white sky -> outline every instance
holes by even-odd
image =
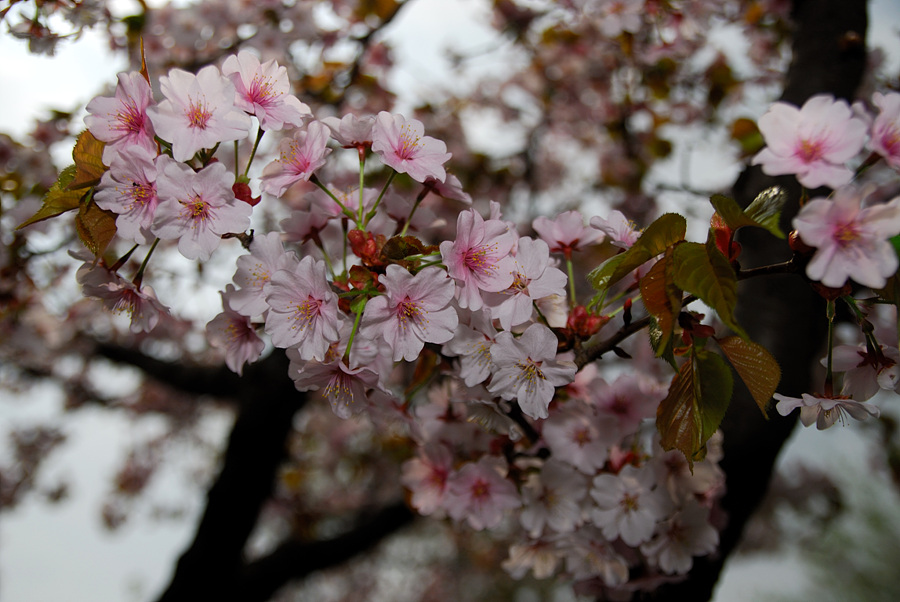
[[[139,514],[119,532],[109,534],[100,525],[100,503],[116,464],[132,438],[146,436],[154,430],[153,424],[134,424],[108,411],[85,409],[65,416],[64,428],[70,436],[62,452],[53,457],[42,477],[47,484],[63,474],[73,483],[71,498],[56,506],[30,501],[4,516],[0,526],[0,598],[5,602],[39,602],[45,600],[105,602],[139,601],[154,597],[166,583],[179,553],[190,539],[206,492],[178,481],[179,469],[168,470],[154,487],[174,487],[189,513],[178,523],[153,521]],[[29,129],[34,118],[50,108],[71,109],[85,104],[103,85],[114,85],[116,73],[125,68],[124,60],[109,56],[101,37],[89,34],[76,43],[62,43],[55,58],[28,55],[24,44],[4,32],[0,34],[0,91],[0,131],[20,136]],[[425,94],[430,89],[451,85],[442,68],[444,47],[479,49],[491,42],[485,0],[415,0],[393,27],[395,44],[409,68],[396,77],[395,85]],[[797,562],[779,557],[732,562],[717,591],[716,601],[731,602],[757,601],[768,588],[797,584]],[[61,414],[61,397],[48,389],[45,395],[26,399],[0,398],[0,428],[4,433],[10,425],[24,425]],[[828,449],[836,459],[861,442],[850,427],[819,433],[807,431],[797,434],[794,454],[821,459]],[[897,30],[900,25],[900,4],[892,0],[876,0],[873,5],[880,18],[872,19],[872,38],[891,44],[891,64],[900,65]],[[208,437],[224,441],[228,422],[214,416],[209,419]],[[501,60],[488,68],[503,66]],[[443,27],[433,27],[436,18]]]

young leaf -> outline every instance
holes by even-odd
[[[655,319],[659,338],[653,344],[659,358],[668,346],[681,308],[682,292],[675,284],[673,276],[674,268],[673,251],[670,246],[661,259],[654,264],[640,282],[640,290],[645,308]]]
[[[588,278],[596,289],[603,291],[617,282],[647,261],[664,252],[667,248],[684,239],[686,228],[685,218],[677,214],[668,213],[659,217],[647,227],[637,241],[626,251],[608,260],[589,274]]]
[[[76,165],[71,165],[62,171],[57,181],[44,196],[42,207],[30,218],[18,226],[17,229],[57,216],[79,207],[81,198],[86,194],[82,191],[73,191],[67,190],[68,185],[72,182],[76,172]]]
[[[762,191],[746,209],[744,213],[751,219],[780,239],[785,239],[785,234],[780,230],[779,223],[782,209],[787,201],[787,193],[782,187],[774,186]]]
[[[781,377],[780,367],[774,357],[763,347],[751,341],[735,336],[730,336],[716,341],[745,384],[765,417],[766,407],[773,396]]]
[[[657,428],[661,436],[661,445],[666,450],[677,449],[683,453],[692,469],[693,461],[705,457],[705,444],[719,426],[729,403],[733,388],[733,380],[728,366],[720,356],[701,349],[695,349],[673,379],[668,395],[661,403],[657,412]]]
[[[76,170],[74,178],[68,185],[68,190],[74,190],[88,188],[99,184],[100,179],[107,168],[102,162],[101,158],[105,144],[94,137],[89,130],[85,130],[78,137],[73,152]]]
[[[674,279],[675,285],[699,298],[716,311],[721,320],[735,332],[746,338],[746,334],[736,321],[734,311],[737,300],[737,279],[734,271],[727,259],[716,247],[712,238],[705,244],[685,242],[677,246],[674,251]]]
[[[96,256],[101,255],[116,234],[116,213],[99,208],[91,199],[83,203],[75,219],[76,230],[83,244]]]

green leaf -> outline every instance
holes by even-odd
[[[663,257],[655,263],[640,281],[640,289],[643,302],[646,309],[656,320],[656,325],[659,330],[659,337],[654,346],[658,358],[662,355],[671,342],[671,338],[682,304],[682,290],[675,285],[673,276],[674,268],[673,250],[670,246],[666,251]]]
[[[788,199],[786,191],[782,187],[774,186],[762,191],[746,209],[744,213],[755,222],[780,239],[784,239],[785,235],[780,228],[779,223],[782,210]]]
[[[18,226],[17,229],[57,216],[74,209],[78,208],[82,198],[86,195],[84,191],[71,191],[66,189],[74,179],[76,171],[76,165],[71,165],[62,171],[58,179],[42,199],[43,203],[41,208],[30,218]]]
[[[750,226],[763,227],[747,215],[740,207],[734,199],[720,194],[711,195],[710,201],[717,213],[732,231],[744,226]]]
[[[650,343],[657,357],[666,361],[677,373],[678,369],[674,354],[672,336],[667,337],[665,344],[663,344],[663,331],[660,327],[656,318],[651,315],[648,330]]]
[[[687,242],[680,244],[674,249],[674,281],[677,286],[699,298],[712,308],[726,325],[746,339],[746,334],[736,321],[734,311],[737,301],[737,277],[726,257],[717,248],[714,241],[711,237],[706,244]]]
[[[90,199],[82,204],[75,220],[76,231],[84,245],[96,256],[101,255],[116,234],[116,214],[110,211],[101,209]]]
[[[685,218],[677,214],[668,213],[661,216],[648,226],[633,246],[626,251],[606,261],[588,275],[589,280],[597,290],[604,291],[647,261],[664,252],[667,248],[684,239],[686,228]]]
[[[735,336],[720,339],[716,339],[720,347],[747,387],[764,416],[769,402],[774,394],[781,377],[780,367],[774,357],[763,347],[751,341]]]
[[[79,136],[73,150],[73,158],[75,162],[76,172],[73,181],[69,183],[67,189],[72,190],[92,187],[97,185],[107,168],[102,162],[102,154],[105,144],[94,137],[89,130],[85,130]]]
[[[657,428],[661,436],[661,445],[666,450],[677,449],[683,453],[692,469],[694,460],[705,458],[705,445],[720,424],[730,401],[733,388],[733,380],[728,366],[720,356],[701,349],[695,349],[673,379],[667,396],[661,403],[657,412]]]

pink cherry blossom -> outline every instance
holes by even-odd
[[[230,283],[222,294],[223,306],[223,312],[219,314],[208,323],[206,328],[207,338],[212,346],[216,348],[223,348],[226,353],[226,366],[238,375],[242,375],[243,366],[248,363],[253,363],[259,358],[265,347],[265,343],[258,335],[249,318],[234,311],[229,306],[229,297],[236,291]]]
[[[453,338],[444,347],[444,354],[460,357],[460,366],[459,375],[468,387],[472,387],[487,380],[493,370],[493,364],[490,351],[497,334],[490,317],[490,311],[486,308],[471,313],[471,325],[460,324]]]
[[[130,329],[132,333],[149,332],[155,328],[161,317],[168,314],[168,308],[161,304],[150,286],[138,287],[102,266],[86,263],[77,270],[76,280],[82,285],[84,296],[102,299],[105,308],[117,314],[127,314],[130,319]]]
[[[573,362],[556,360],[557,339],[552,331],[544,325],[535,323],[528,327],[518,340],[508,331],[500,333],[491,349],[492,358],[497,369],[487,390],[507,400],[516,400],[525,414],[536,419],[547,418],[549,405],[554,396],[556,387],[566,385],[574,379],[576,368]]]
[[[593,523],[601,529],[605,537],[611,540],[620,537],[627,545],[636,546],[647,541],[652,537],[658,521],[664,518],[667,511],[665,493],[656,488],[654,472],[648,468],[637,468],[632,465],[627,465],[617,475],[603,474],[596,476],[590,493],[597,505],[592,514]]]
[[[271,232],[265,235],[255,235],[249,247],[250,253],[237,258],[236,263],[237,269],[232,280],[240,288],[229,295],[228,302],[231,309],[248,317],[256,316],[264,313],[269,307],[265,298],[265,285],[270,281],[273,274],[281,269],[290,269],[297,266],[298,261],[293,253],[285,251],[279,233]]]
[[[337,297],[331,290],[326,278],[326,266],[324,261],[318,261],[306,255],[299,263],[289,269],[282,269],[274,273],[264,288],[269,309],[266,319],[265,330],[270,335],[275,346],[281,348],[297,347],[301,360],[315,359],[323,362],[332,342],[338,341],[340,324]]]
[[[504,477],[506,470],[505,461],[491,456],[484,456],[475,463],[466,463],[459,471],[452,473],[449,479],[443,505],[449,515],[456,521],[466,520],[473,529],[480,530],[498,526],[507,512],[521,506],[521,501],[514,485]]]
[[[364,148],[371,147],[373,140],[373,128],[376,118],[372,115],[361,117],[348,113],[341,118],[333,117],[326,117],[321,120],[331,131],[332,136],[343,148]]]
[[[516,233],[503,221],[490,219],[486,221],[472,209],[460,212],[457,222],[457,237],[454,242],[446,241],[440,243],[441,256],[450,276],[455,280],[457,286],[455,294],[461,308],[477,311],[483,304],[481,292],[498,292],[506,289],[512,284],[514,261],[509,255],[517,239]]]
[[[588,491],[587,478],[576,471],[569,465],[553,457],[545,463],[539,475],[534,474],[523,489],[524,507],[520,515],[520,522],[532,538],[540,537],[545,531],[554,531],[558,533],[570,533],[583,523],[582,517],[581,502],[586,496]]]
[[[872,124],[870,140],[867,147],[882,156],[889,165],[896,169],[900,170],[900,93],[892,92],[885,94],[876,91],[872,98],[872,102],[879,109],[879,113]]]
[[[322,394],[329,402],[335,415],[345,420],[363,411],[367,407],[369,390],[380,388],[378,374],[366,367],[351,368],[336,358],[324,362],[302,359],[298,348],[289,348],[287,354],[291,361],[289,373],[298,391],[322,390]]]
[[[753,165],[761,164],[764,173],[771,175],[795,174],[801,184],[809,188],[824,186],[837,188],[850,182],[853,173],[845,164],[860,152],[865,142],[867,130],[866,122],[853,115],[848,104],[829,95],[818,95],[808,99],[800,109],[786,102],[777,102],[759,119],[758,124],[767,146],[753,158]]]
[[[598,216],[592,217],[590,221],[590,226],[604,233],[614,246],[626,249],[630,248],[637,240],[640,236],[641,232],[636,227],[634,223],[626,218],[623,213],[617,210],[613,210],[606,219]]]
[[[427,267],[414,276],[398,265],[392,264],[386,267],[386,273],[380,280],[385,286],[386,294],[371,299],[366,306],[360,331],[363,336],[371,338],[383,338],[392,350],[394,362],[403,359],[409,361],[415,360],[426,343],[445,343],[453,337],[458,321],[457,311],[449,304],[453,296],[453,284],[444,271],[436,267]]]
[[[805,204],[792,222],[803,242],[818,249],[806,268],[806,274],[810,279],[820,281],[827,286],[837,288],[843,286],[849,277],[861,285],[877,288],[884,287],[887,278],[897,272],[898,258],[888,239],[900,233],[900,196],[886,204],[860,207],[867,191],[848,186],[835,191],[833,200],[817,198]]]
[[[117,213],[116,224],[117,234],[123,238],[141,244],[147,244],[153,237],[150,230],[159,200],[156,192],[157,167],[154,161],[156,157],[155,150],[151,153],[139,144],[122,148],[114,157],[110,169],[104,172],[100,183],[95,192],[94,199],[99,207]]]
[[[636,432],[645,419],[655,417],[659,403],[666,397],[667,388],[638,373],[621,374],[615,381],[609,384],[600,379],[593,390],[596,410],[600,415],[615,416],[620,436],[625,436]]]
[[[894,390],[897,384],[898,368],[900,364],[900,352],[897,347],[881,346],[881,356],[869,352],[865,345],[841,345],[833,347],[832,354],[833,361],[832,366],[834,371],[843,372],[841,393],[859,401],[863,401],[871,398],[882,389]],[[827,360],[823,359],[821,364],[825,365]]]
[[[165,99],[156,106],[148,107],[147,112],[159,136],[172,144],[173,157],[178,161],[189,161],[199,150],[212,148],[219,143],[243,139],[248,135],[251,124],[249,116],[234,107],[235,89],[231,81],[220,73],[217,67],[210,65],[202,69],[195,75],[179,69],[170,70],[168,76],[160,76],[160,86]]]
[[[620,437],[616,429],[616,422],[608,417],[598,418],[582,412],[556,412],[545,421],[542,433],[554,457],[558,457],[584,473],[592,474],[604,466],[609,455],[609,448],[618,442]]]
[[[453,456],[449,448],[441,443],[423,445],[419,450],[419,456],[403,463],[401,479],[402,484],[412,492],[410,503],[419,513],[426,516],[434,514],[441,509],[448,479],[453,467]]]
[[[563,253],[567,258],[571,258],[572,252],[603,240],[604,234],[584,225],[583,216],[579,211],[566,211],[552,219],[542,215],[534,219],[533,227],[543,241],[549,245],[550,252]]]
[[[428,187],[435,193],[444,198],[459,201],[471,205],[472,203],[472,197],[462,189],[462,184],[457,176],[447,173],[444,181],[431,177],[426,178],[424,184]]]
[[[549,247],[542,239],[534,240],[528,237],[521,237],[518,242],[518,249],[514,257],[514,265],[512,269],[513,281],[509,288],[499,294],[491,297],[491,306],[492,316],[500,321],[503,328],[508,330],[529,320],[533,312],[533,303],[551,295],[564,296],[568,278],[562,271],[550,265]]]
[[[444,181],[446,174],[443,164],[452,156],[446,152],[446,143],[424,135],[424,126],[420,121],[413,119],[408,120],[401,115],[393,115],[384,111],[378,114],[373,129],[372,150],[379,155],[384,163],[399,173],[406,173],[417,182],[423,182],[429,177],[433,177],[440,181]]]
[[[139,72],[123,73],[118,74],[118,83],[114,97],[96,97],[87,104],[86,111],[90,114],[85,117],[85,122],[93,136],[107,145],[103,148],[102,161],[109,166],[120,150],[137,146],[155,156],[157,151],[153,127],[146,110],[153,102],[152,91],[146,79]]]
[[[818,430],[827,429],[839,420],[843,423],[845,413],[858,420],[865,420],[872,416],[877,417],[881,414],[879,408],[870,404],[846,398],[838,398],[818,397],[804,393],[798,398],[789,397],[776,393],[773,397],[778,400],[776,408],[780,415],[787,416],[795,409],[800,408],[800,419],[803,425],[808,427],[815,422]]]
[[[261,64],[259,58],[247,51],[242,51],[238,54],[229,56],[222,65],[222,73],[232,81],[236,90],[235,106],[257,117],[263,130],[268,131],[280,130],[286,125],[300,126],[311,113],[309,107],[290,93],[290,85],[286,68],[271,60]]]
[[[260,179],[260,186],[262,191],[280,198],[290,186],[300,181],[308,181],[315,171],[325,164],[325,158],[332,150],[326,146],[329,136],[327,127],[320,122],[314,121],[307,125],[305,129],[297,129],[292,138],[283,138],[279,144],[279,158],[266,166]]]
[[[228,233],[239,233],[249,228],[252,208],[248,203],[236,202],[232,187],[235,178],[222,163],[213,163],[196,173],[186,165],[162,156],[158,161],[157,193],[161,201],[157,209],[151,230],[158,237],[165,240],[178,239],[178,250],[188,259],[208,260],[221,241],[221,236]]]
[[[544,579],[554,575],[560,560],[560,555],[554,542],[539,540],[530,540],[526,543],[515,543],[510,545],[509,557],[500,564],[514,579],[522,579],[530,569],[537,579]]]
[[[709,523],[709,510],[692,499],[688,499],[685,507],[663,522],[657,528],[657,533],[652,540],[641,545],[641,551],[665,573],[682,575],[687,573],[693,565],[693,557],[711,554],[717,549],[719,541],[718,531]]]

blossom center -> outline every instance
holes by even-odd
[[[853,222],[839,224],[834,230],[833,237],[836,243],[843,248],[849,246],[860,238],[860,233]]]
[[[209,204],[203,200],[201,196],[196,196],[192,199],[183,203],[189,218],[196,221],[203,221],[209,217]]]
[[[881,139],[881,143],[885,151],[891,156],[895,156],[900,155],[900,128],[892,127],[886,131],[885,131]]]
[[[398,146],[395,150],[398,156],[402,159],[413,159],[417,153],[420,146],[420,138],[410,126],[406,124],[402,129],[400,134]]]
[[[319,314],[322,303],[321,301],[310,296],[305,300],[294,304],[294,308],[293,323],[290,329],[303,331],[310,323],[312,323]]]
[[[540,368],[540,362],[536,362],[529,357],[524,361],[517,362],[516,366],[520,371],[518,378],[519,381],[525,381],[526,387],[526,391],[530,393],[534,392],[537,388],[538,380],[545,380],[545,376]]]
[[[805,163],[809,163],[818,160],[822,158],[823,145],[820,141],[816,140],[803,139],[800,142],[799,146],[796,151],[796,155]]]
[[[482,479],[476,479],[471,486],[471,494],[473,499],[480,500],[487,499],[490,495],[490,486],[488,482]]]
[[[639,508],[639,497],[635,495],[629,494],[625,494],[620,502],[620,506],[622,507],[623,511],[627,513],[637,511]]]
[[[258,75],[253,80],[248,91],[248,95],[251,101],[264,107],[270,105],[278,95],[274,90],[274,86],[271,78]]]
[[[583,427],[576,430],[573,434],[572,439],[579,447],[583,447],[588,444],[591,443],[592,439],[590,431],[587,427]]]
[[[198,129],[206,129],[211,118],[212,114],[207,105],[203,100],[196,101],[192,98],[185,114],[191,128]]]
[[[152,184],[146,184],[132,183],[132,186],[125,191],[125,195],[131,199],[131,207],[138,206],[143,207],[156,196],[155,186]]]
[[[464,259],[465,266],[471,271],[480,274],[485,274],[495,267],[492,261],[492,254],[496,247],[494,243],[493,245],[484,245],[468,249],[465,254]]]
[[[420,317],[423,312],[418,302],[411,300],[408,295],[397,305],[396,312],[400,327],[402,330],[406,330],[411,322],[415,323],[419,321]]]
[[[338,368],[338,372],[333,376],[324,390],[324,396],[328,399],[333,399],[341,405],[349,405],[354,402],[354,398],[351,386],[351,377]]]
[[[144,122],[143,115],[138,109],[135,103],[133,102],[123,103],[123,108],[116,115],[116,120],[118,124],[114,129],[130,133],[138,133],[143,130]]]

